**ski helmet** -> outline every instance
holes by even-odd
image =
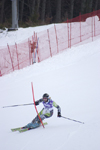
[[[43,98],[47,98],[48,100],[49,96],[46,92],[44,95],[43,93]]]

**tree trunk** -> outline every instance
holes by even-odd
[[[33,0],[32,1],[32,5],[31,3],[32,7],[32,17],[34,15],[35,9],[35,2],[37,1]]]
[[[20,17],[21,23],[23,19],[23,15],[24,5],[24,0],[22,0],[21,7],[21,12]]]
[[[39,15],[39,10],[40,4],[40,0],[37,0],[37,11],[36,11]]]
[[[5,0],[2,0],[1,7],[1,17],[0,22],[3,23],[4,13],[4,8]]]
[[[46,4],[46,0],[43,0],[42,6],[41,19],[42,23],[44,23],[45,19],[45,12]]]
[[[74,0],[71,0],[70,9],[70,19],[74,18],[73,17],[74,5]]]
[[[51,13],[52,15],[51,10],[51,2],[52,1],[48,0],[47,4],[46,8],[47,6],[46,10],[47,8],[47,16],[50,17],[51,17]]]
[[[57,0],[56,13],[56,23],[62,22],[61,21],[61,0]]]
[[[48,25],[49,24],[52,22],[52,16],[51,5],[51,1],[49,0],[48,1],[46,5],[46,14],[45,21]]]
[[[93,11],[92,10],[93,0],[89,0],[89,5],[88,9],[89,11],[88,10],[89,13]]]
[[[81,5],[81,14],[85,14],[86,1],[87,0],[82,0]]]
[[[98,4],[98,0],[96,0],[95,6],[95,10],[97,10]]]

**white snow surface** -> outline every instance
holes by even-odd
[[[94,38],[94,41],[87,41],[76,46],[66,50],[46,60],[27,67],[4,76],[0,78],[0,150],[100,150],[100,87],[100,36]],[[33,83],[35,99],[36,100],[40,99],[44,93],[48,93],[51,97],[61,108],[62,115],[69,118],[84,122],[86,124],[82,124],[62,118],[57,118],[57,110],[58,109],[54,108],[54,115],[50,118],[43,121],[48,122],[48,126],[47,124],[44,129],[41,125],[41,127],[22,133],[16,132],[12,132],[11,129],[12,128],[23,126],[32,121],[32,120],[36,115],[34,105],[27,106],[23,106],[8,108],[2,108],[3,106],[7,106],[11,105],[33,103],[31,83],[32,81]],[[14,32],[8,33],[9,37],[5,36],[1,32],[0,38],[2,46],[6,46],[7,38],[9,38],[10,43],[13,45],[13,42],[18,40],[15,36],[20,37],[20,41],[24,40],[25,37],[22,35],[23,29],[26,37],[30,36],[29,32],[29,28],[24,29],[20,28],[19,30]],[[38,112],[44,107],[41,103],[38,107],[37,105]],[[42,26],[37,30],[42,30],[47,27]],[[31,28],[31,33],[34,32],[35,28]]]
[[[14,45],[16,43],[20,43],[24,41],[25,40],[29,40],[27,39],[34,35],[34,32],[38,33],[39,32],[43,31],[50,28],[54,26],[54,24],[50,24],[50,25],[39,26],[35,27],[21,28],[17,29],[19,30],[7,32],[7,27],[6,30],[3,30],[3,33],[0,34],[0,47],[4,47],[8,45],[6,44],[10,45]]]

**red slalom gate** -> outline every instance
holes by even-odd
[[[42,125],[43,127],[44,128],[45,128],[41,119],[38,113],[35,103],[34,91],[33,87],[33,83],[31,81],[32,92],[33,96],[33,100],[36,112]]]

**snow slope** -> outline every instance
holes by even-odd
[[[100,36],[95,41],[80,45],[64,51],[53,57],[41,62],[12,73],[4,76],[0,78],[0,150],[62,150],[100,150],[100,141],[99,143],[100,135],[100,119],[99,115],[100,111],[100,52]],[[57,117],[57,111],[54,107],[54,114],[52,118],[46,120],[48,123],[44,130],[42,127],[23,133],[15,132],[11,132],[11,128],[17,127],[25,125],[30,122],[36,115],[35,109],[33,105],[29,106],[22,106],[10,108],[1,108],[4,106],[18,104],[29,103],[33,103],[32,95],[31,82],[33,82],[35,98],[37,100],[42,97],[45,92],[49,93],[49,94],[54,101],[61,106],[62,115],[70,118],[84,122],[85,124],[76,123],[76,122]],[[39,112],[43,108],[42,104],[41,103],[37,108]],[[28,30],[26,29],[24,34],[28,35]],[[13,44],[13,36],[10,37]]]
[[[54,27],[54,24],[50,24],[50,25],[39,26],[35,27],[21,28],[17,29],[19,30],[7,32],[7,29],[2,32],[4,33],[0,33],[0,47],[4,47],[8,45],[6,44],[10,45],[14,45],[15,43],[19,43],[24,41],[22,40],[28,40],[28,38],[34,35],[34,32],[38,33],[39,32],[43,31],[52,27],[53,25]]]

